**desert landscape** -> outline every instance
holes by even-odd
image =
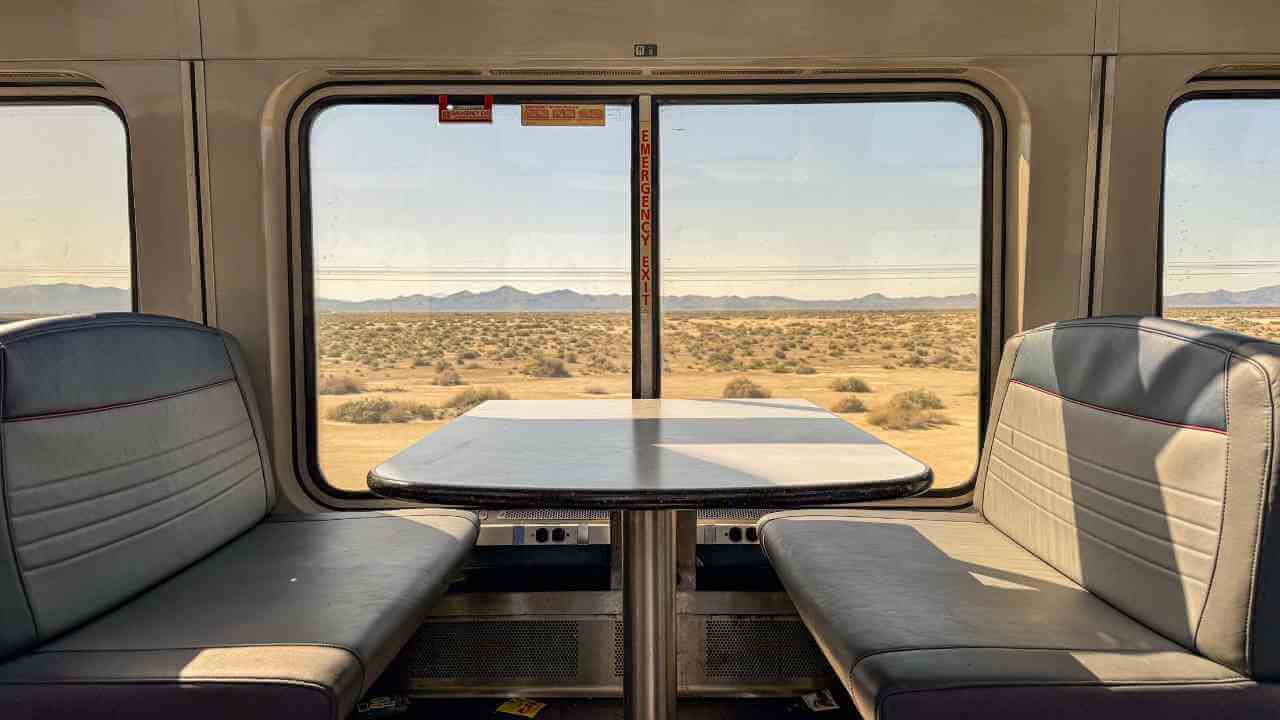
[[[327,480],[337,488],[363,490],[369,468],[487,398],[629,398],[631,393],[630,315],[623,313],[597,312],[487,313],[327,312],[317,316],[318,460]],[[663,317],[663,396],[683,398],[760,397],[805,398],[919,457],[935,469],[937,488],[967,483],[976,464],[978,399],[976,313],[969,311],[821,312],[779,311],[775,312],[677,312]]]

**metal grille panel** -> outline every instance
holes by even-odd
[[[808,633],[803,623],[797,620],[779,620],[748,616],[740,617],[707,618],[704,635],[705,662],[705,677],[709,679],[738,680],[793,678],[804,678],[822,674],[827,666],[825,659]]]
[[[559,509],[549,508],[535,508],[533,509],[513,509],[500,511],[497,515],[498,519],[525,520],[608,520],[608,510]]]
[[[405,649],[408,673],[414,678],[431,679],[475,678],[479,679],[512,678],[569,681],[579,676],[579,622],[570,620],[508,621],[433,622],[424,625]]]
[[[614,654],[613,659],[613,673],[615,677],[623,677],[625,673],[625,631],[624,624],[620,621],[613,623],[613,650]]]
[[[718,508],[714,509],[698,510],[698,518],[705,520],[726,520],[755,522],[765,515],[777,511],[768,509],[734,508]]]

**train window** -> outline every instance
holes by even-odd
[[[127,311],[132,307],[132,246],[126,129],[118,114],[99,103],[0,102],[0,323],[43,316],[82,312]]]
[[[935,489],[967,484],[977,463],[979,415],[979,308],[983,196],[983,133],[972,110],[951,101],[663,103],[658,125],[663,397],[803,398],[921,458],[935,469]]]
[[[523,125],[520,105],[497,103],[491,123],[443,123],[435,103],[361,103],[330,106],[314,115],[308,137],[310,252],[313,317],[314,434],[319,470],[329,485],[340,491],[365,491],[367,470],[486,398],[631,398],[631,302],[630,298],[632,105],[606,105],[603,126],[557,127]]]
[[[1280,234],[1280,99],[1270,98],[1196,98],[1179,105],[1169,117],[1166,134],[1163,220],[1163,307],[1165,316],[1221,327],[1272,340],[1280,340],[1280,255],[1275,251]]]

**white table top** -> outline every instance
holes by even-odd
[[[378,466],[369,475],[369,486],[380,495],[446,505],[474,507],[538,507],[626,509],[717,507],[796,507],[904,497],[929,489],[931,468],[808,401],[796,399],[726,400],[662,400],[513,400],[485,402]]]

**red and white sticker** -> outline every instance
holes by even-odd
[[[460,96],[438,95],[439,123],[493,123],[493,96],[489,95],[481,96]]]
[[[528,103],[521,106],[521,125],[529,126],[606,126],[605,104],[564,104]]]

